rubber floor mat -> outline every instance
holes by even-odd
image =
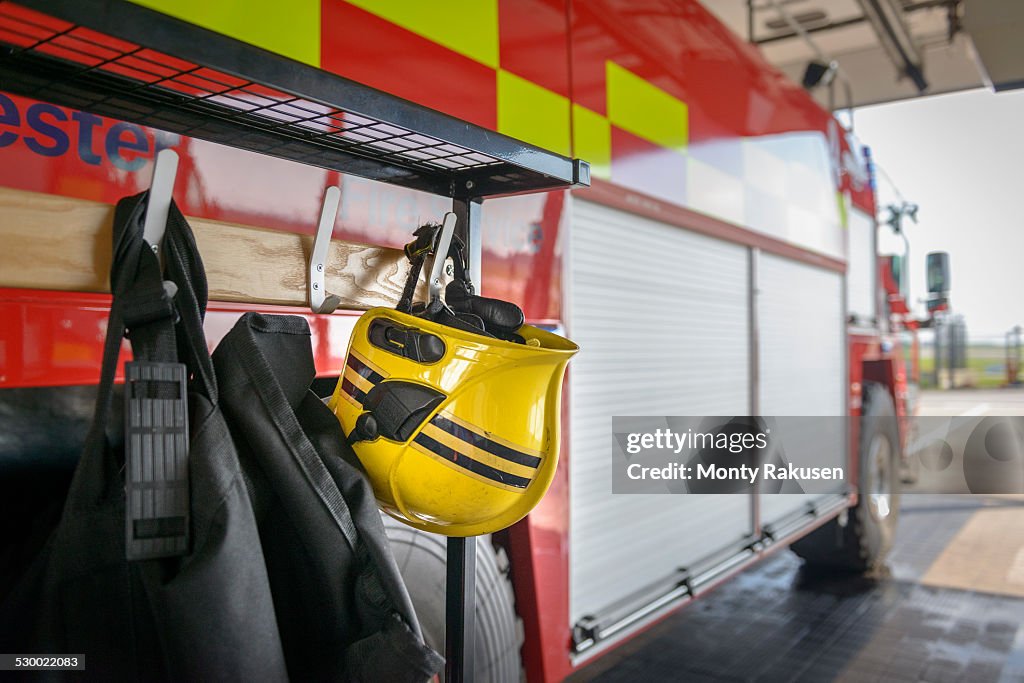
[[[1024,599],[980,591],[925,585],[919,583],[979,510],[999,506],[1021,506],[1021,502],[989,501],[978,497],[907,497],[901,513],[898,546],[890,561],[891,573],[883,579],[807,571],[788,550],[745,572],[575,675],[573,681],[809,681],[901,681],[1018,683],[1024,681]]]

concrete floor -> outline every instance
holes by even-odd
[[[798,557],[785,550],[739,576],[581,671],[573,681],[698,681],[902,681],[1024,683],[1024,496],[918,495],[903,496],[896,546],[881,577],[807,573]],[[931,415],[1024,415],[1024,391],[996,390],[988,391],[925,392],[921,413]]]

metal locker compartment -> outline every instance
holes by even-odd
[[[874,324],[877,314],[878,281],[877,266],[876,228],[873,217],[852,207],[849,213],[849,222],[847,232],[847,313],[861,324]]]
[[[846,386],[845,379],[846,355],[843,274],[770,254],[760,254],[756,264],[759,386],[759,414],[766,416],[832,417],[845,416]],[[803,464],[811,462],[820,467],[842,466],[846,461],[846,433],[841,420],[811,420],[801,420],[800,431],[805,437],[789,455]],[[770,526],[805,507],[820,496],[796,494],[772,494],[759,496],[761,525]],[[844,490],[846,483],[840,481],[835,484],[835,493]]]
[[[751,530],[749,496],[739,495],[612,494],[611,419],[613,415],[743,415],[749,412],[749,260],[746,248],[604,206],[574,199],[567,266],[569,333],[582,349],[570,368],[570,444],[568,462],[570,485],[570,623],[630,600],[638,590],[658,583],[678,570],[742,540]]]

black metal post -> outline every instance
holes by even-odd
[[[447,542],[445,675],[445,683],[471,683],[474,679],[475,623],[476,537],[448,537]],[[482,199],[474,197],[453,199],[453,210],[457,217],[456,234],[464,241],[468,272],[476,291],[480,292],[481,230]],[[470,185],[464,188],[454,188],[470,191],[474,188]]]
[[[478,197],[471,197],[467,198],[456,198],[453,202],[453,210],[457,217],[456,234],[465,242],[467,264],[470,278],[477,294],[481,294],[481,233],[482,199]]]
[[[471,683],[474,679],[474,664],[476,537],[448,537],[447,544],[446,607],[445,676],[446,683]]]

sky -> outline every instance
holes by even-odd
[[[1024,90],[996,94],[983,89],[856,109],[854,120],[856,137],[872,149],[873,157],[906,200],[920,205],[917,225],[907,221],[905,227],[911,246],[909,269],[911,296],[914,301],[925,297],[925,255],[931,251],[947,251],[950,255],[951,306],[964,316],[970,338],[980,341],[1000,339],[1010,327],[1024,322]],[[883,253],[902,253],[902,244],[885,225],[880,227],[880,248]],[[879,205],[895,201],[893,191],[884,178],[879,178]]]

